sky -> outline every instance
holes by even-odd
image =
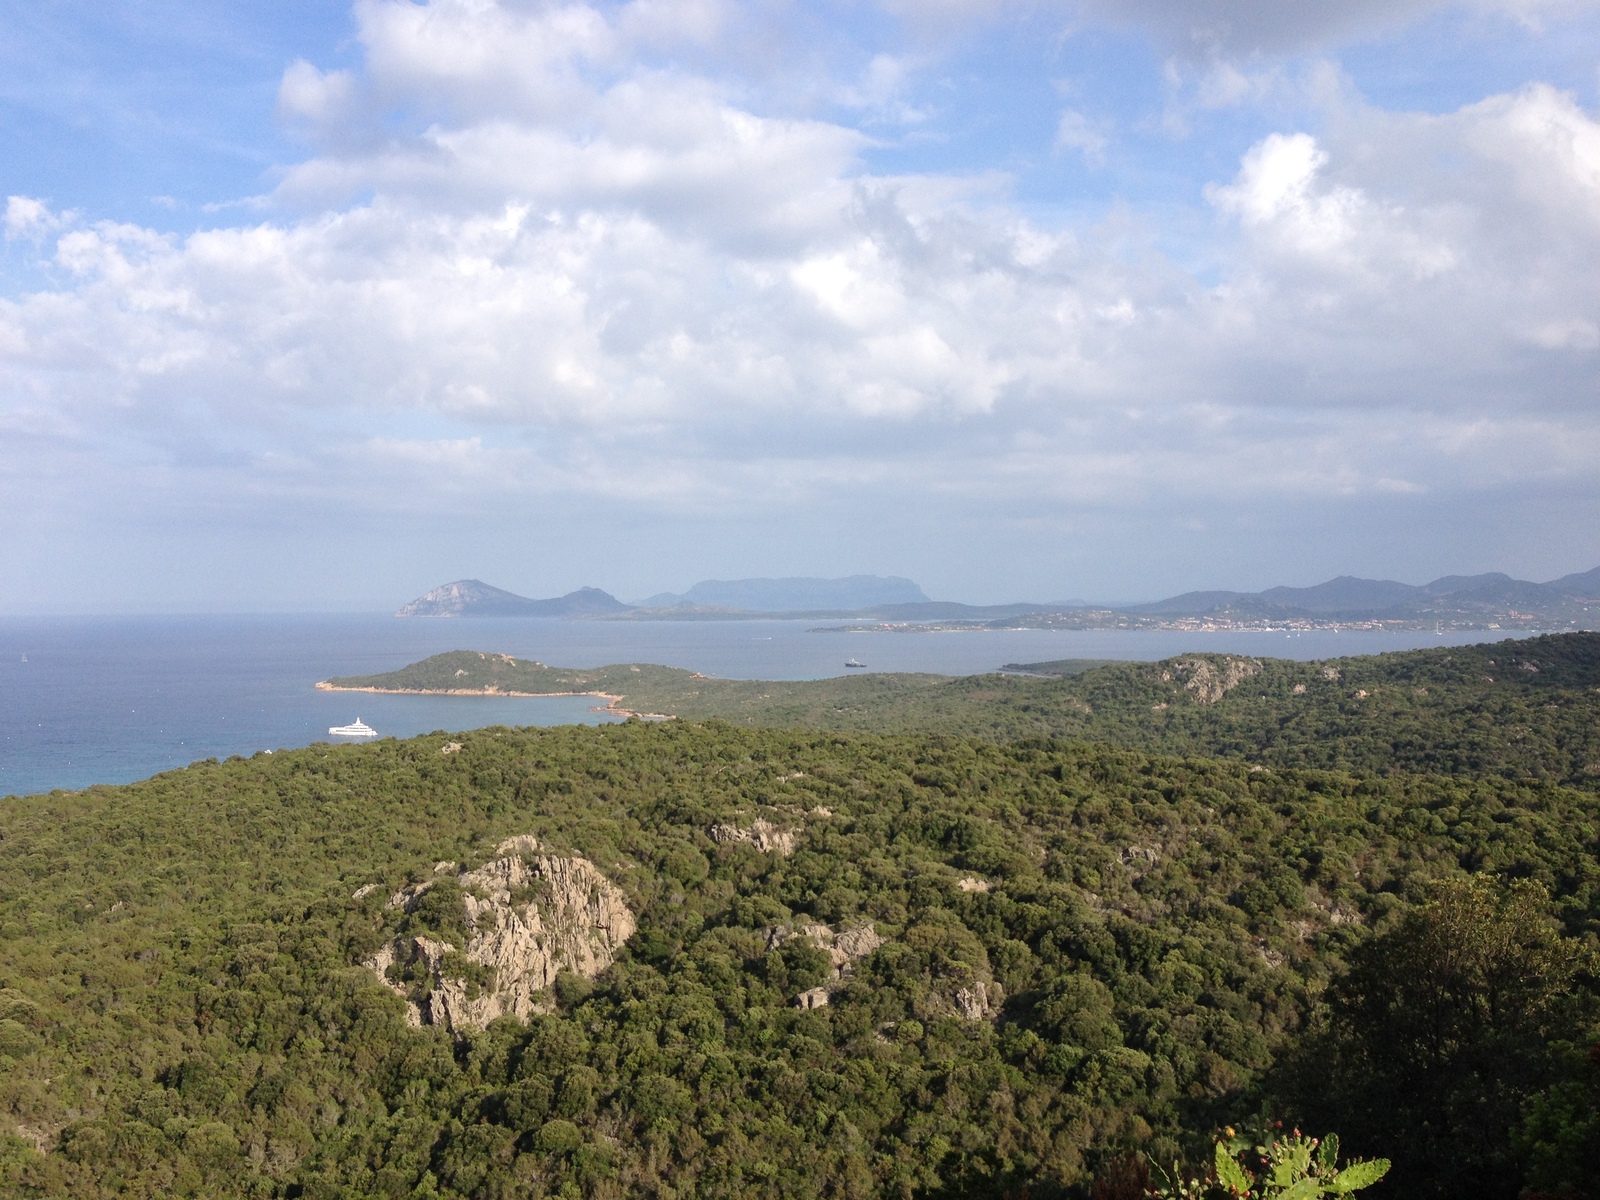
[[[444,581],[470,576],[535,597],[593,584],[629,600],[708,578],[869,573],[911,576],[932,596],[974,602],[1147,599],[1192,589],[1308,585],[1342,573],[1407,581],[1494,570],[1541,580],[1600,565],[1600,0],[811,0],[591,0],[0,0],[0,613],[387,610]]]

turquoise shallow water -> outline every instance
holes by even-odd
[[[0,618],[0,796],[135,780],[200,759],[307,745],[358,716],[385,737],[496,725],[544,725],[613,720],[591,697],[519,698],[393,696],[315,691],[314,683],[329,676],[380,673],[447,649],[479,649],[578,667],[617,662],[653,662],[737,678],[801,679],[845,674],[844,661],[854,657],[872,670],[973,674],[1009,663],[1076,657],[1151,660],[1185,652],[1210,650],[1307,659],[1495,639],[1503,636],[1358,633],[1296,635],[1018,631],[956,634],[814,633],[817,622],[598,622],[547,620],[404,620],[378,614],[95,618]]]

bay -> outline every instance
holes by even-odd
[[[385,737],[506,725],[546,725],[615,720],[593,696],[540,698],[405,696],[320,692],[313,685],[329,676],[381,673],[451,648],[484,650],[575,668],[637,661],[681,667],[725,678],[808,679],[846,674],[845,660],[860,660],[869,670],[973,674],[1011,663],[1070,658],[1152,660],[1197,650],[1308,659],[1504,639],[1503,633],[1223,633],[1030,630],[946,633],[815,633],[816,621],[639,622],[538,619],[454,620],[402,619],[376,614],[0,618],[0,795],[128,782],[201,759],[300,746],[331,740],[326,730],[359,717]]]

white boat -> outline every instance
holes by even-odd
[[[864,668],[865,664],[858,661],[852,658],[844,664],[846,668]]]
[[[357,737],[369,737],[376,736],[376,730],[362,722],[358,717],[351,725],[329,727],[329,735]]]

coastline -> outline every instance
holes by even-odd
[[[671,720],[676,718],[670,714],[649,713],[620,707],[626,696],[593,691],[573,691],[534,693],[502,690],[495,688],[465,689],[384,688],[368,686],[360,687],[345,687],[333,685],[327,681],[319,681],[314,686],[317,691],[399,695],[465,696],[509,698],[551,698],[581,696],[590,696],[607,701],[604,705],[594,707],[591,711],[606,711],[620,716],[648,720]]]

